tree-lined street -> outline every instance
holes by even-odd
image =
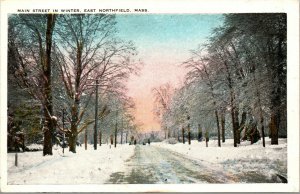
[[[126,14],[49,14],[10,14],[8,20],[8,121],[7,125],[8,179],[10,184],[59,184],[80,183],[93,184],[112,183],[116,184],[181,183],[287,183],[287,15],[283,13],[207,14],[146,14],[142,15]]]

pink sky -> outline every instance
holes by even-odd
[[[156,51],[151,52],[151,54],[147,56],[144,56],[144,65],[142,68],[139,76],[132,75],[128,83],[129,96],[133,97],[136,104],[136,109],[135,116],[137,122],[142,124],[142,130],[160,130],[160,125],[157,119],[154,118],[153,110],[154,100],[153,95],[151,91],[153,87],[157,87],[163,84],[168,82],[175,86],[179,84],[183,80],[185,69],[179,65],[175,62],[178,57],[174,56],[169,56],[175,53],[170,53],[165,56],[163,51],[156,50]]]
[[[152,88],[168,82],[175,88],[180,82],[181,84],[187,70],[178,65],[189,58],[191,49],[196,49],[200,43],[205,42],[207,37],[211,32],[211,28],[218,26],[222,21],[222,15],[196,14],[152,14],[138,15],[131,14],[127,15],[118,15],[117,19],[120,37],[126,40],[132,40],[135,44],[140,58],[144,63],[139,76],[131,76],[127,84],[128,90],[128,95],[133,98],[136,104],[136,111],[135,116],[137,122],[142,124],[142,130],[159,130],[160,126],[158,121],[154,119],[153,111],[153,101]]]

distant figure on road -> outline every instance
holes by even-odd
[[[136,140],[134,140],[134,145],[136,145]]]
[[[150,146],[150,138],[148,138],[148,143]]]

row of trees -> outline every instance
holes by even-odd
[[[29,101],[35,105],[35,109],[40,109],[40,114],[34,116],[40,117],[43,134],[43,155],[52,155],[52,138],[56,127],[67,135],[70,151],[76,152],[76,140],[78,135],[98,118],[104,122],[104,118],[112,112],[113,106],[120,103],[120,107],[133,107],[132,105],[126,106],[124,98],[125,89],[123,82],[132,73],[136,73],[138,67],[134,60],[136,52],[133,42],[125,42],[117,37],[115,15],[103,14],[66,14],[62,15],[54,14],[14,14],[9,17],[8,36],[8,65],[9,73],[8,80],[9,90],[8,106],[12,120],[19,117],[15,114],[18,107],[13,103],[19,101],[24,102]],[[95,79],[99,88],[100,101],[98,115],[92,117],[95,100]],[[61,114],[62,109],[65,109],[67,117],[65,129],[62,125]],[[115,103],[109,103],[112,95],[119,101]],[[120,114],[131,114],[123,108]],[[26,95],[14,95],[17,90]],[[9,126],[8,130],[13,129]]]
[[[253,143],[261,137],[265,147],[265,138],[267,131],[271,139],[271,144],[278,144],[278,136],[285,137],[287,133],[286,82],[287,56],[286,33],[286,14],[275,13],[277,14],[224,14],[224,24],[214,30],[207,43],[203,44],[191,52],[191,57],[182,64],[188,71],[185,82],[180,89],[171,90],[168,84],[155,89],[156,102],[163,127],[166,131],[187,129],[189,134],[190,126],[204,128],[217,136],[219,146],[221,146],[221,141],[225,142],[225,134],[232,135],[235,147],[243,140],[249,139]],[[233,130],[228,130],[229,126]]]

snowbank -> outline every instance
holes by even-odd
[[[135,146],[123,145],[117,145],[117,148],[111,147],[105,144],[100,147],[96,150],[93,149],[93,145],[88,145],[88,149],[84,151],[84,147],[77,147],[76,154],[71,153],[66,148],[64,155],[62,152],[62,148],[58,147],[54,147],[52,156],[42,156],[42,152],[32,152],[18,153],[18,167],[14,166],[15,157],[15,153],[8,153],[8,184],[95,184],[104,183],[112,173],[119,171],[125,167],[124,162],[133,155]]]
[[[29,150],[43,150],[43,145],[41,144],[32,144],[25,147],[29,148]]]
[[[215,168],[221,168],[225,170],[229,173],[233,173],[235,174],[241,172],[259,172],[267,176],[272,177],[276,174],[287,176],[287,143],[286,139],[279,139],[279,145],[270,145],[270,139],[266,137],[266,147],[264,148],[261,141],[258,142],[250,146],[250,142],[243,142],[237,147],[233,147],[233,140],[229,139],[219,147],[217,145],[217,140],[210,140],[208,143],[208,147],[206,147],[205,142],[192,141],[190,146],[187,141],[185,144],[179,143],[173,145],[164,142],[160,143],[153,143],[152,145],[167,149],[171,151],[179,153],[188,158],[204,162]]]

